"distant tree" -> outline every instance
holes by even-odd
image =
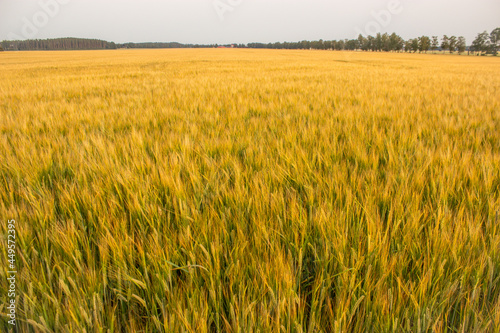
[[[388,52],[392,50],[391,45],[391,41],[390,36],[386,33],[384,33],[381,38],[382,38],[382,50],[386,52]]]
[[[400,51],[404,48],[404,40],[399,36],[395,33],[392,33],[389,38],[390,48],[391,50],[399,52]]]
[[[310,43],[312,49],[322,49],[323,47],[323,40],[318,40],[320,41],[312,41],[311,44]]]
[[[419,49],[419,42],[418,38],[416,38],[411,40],[411,48],[414,53],[416,53]]]
[[[449,47],[450,53],[454,52],[456,50],[457,46],[457,37],[455,36],[453,36],[449,38]]]
[[[480,53],[487,52],[490,46],[490,35],[485,31],[482,33],[478,34],[475,40],[473,41],[472,46],[472,50],[475,52]]]
[[[418,47],[418,39],[409,39],[409,40],[405,42],[405,51],[409,52],[413,52],[413,53],[417,52],[419,48]]]
[[[496,56],[498,54],[498,50],[500,45],[500,27],[493,30],[490,35],[490,42],[493,53]]]
[[[377,35],[375,37],[375,51],[381,51],[383,46],[382,34],[381,33],[377,33]]]
[[[444,35],[442,39],[441,48],[444,51],[448,50],[450,48],[449,39],[447,35]]]
[[[0,45],[0,52],[4,51],[3,47]]]
[[[345,50],[345,41],[343,40],[339,40],[336,44],[337,50]]]
[[[348,50],[357,50],[359,47],[359,43],[357,39],[353,39],[351,40],[346,40],[345,43],[345,49]]]
[[[419,37],[418,40],[419,45],[418,47],[420,52],[424,52],[427,53],[431,46],[431,42],[430,38],[426,36],[421,36],[423,37]]]
[[[300,44],[300,48],[303,49],[310,49],[311,47],[311,42],[309,41],[303,40],[305,41],[301,41]]]
[[[404,51],[407,52],[411,52],[411,45],[412,41],[411,39],[404,42]]]
[[[457,51],[460,53],[462,53],[466,51],[466,41],[465,37],[461,36],[459,38],[458,36],[457,45],[456,43]]]
[[[439,43],[438,36],[434,36],[432,37],[431,48],[434,52],[435,51],[439,48]]]
[[[372,36],[368,36],[367,39],[368,50],[370,50],[375,51],[376,49],[375,42],[375,38]]]
[[[365,47],[366,43],[366,38],[361,34],[360,33],[357,39],[358,41],[359,48],[365,51],[366,51]]]

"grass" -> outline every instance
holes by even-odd
[[[500,325],[500,221],[495,217],[500,208],[500,64],[496,58],[402,54],[253,50],[121,50],[78,52],[21,52],[0,54],[0,233],[7,235],[7,220],[16,219],[18,225],[17,258],[18,331],[23,332],[489,332],[498,332]],[[0,313],[7,314],[6,269],[1,269]],[[8,267],[6,246],[0,253],[0,267]],[[0,328],[8,330],[7,316],[1,315]]]

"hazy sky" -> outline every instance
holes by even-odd
[[[485,30],[489,32],[500,25],[500,0],[494,0],[286,0],[104,0],[0,0],[0,39],[39,39],[61,37],[95,38],[118,42],[175,41],[185,43],[235,43],[287,41],[354,38],[361,32],[368,34],[379,32],[397,32],[405,39],[425,35],[464,35],[469,45],[476,34]]]

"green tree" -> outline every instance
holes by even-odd
[[[320,41],[312,41],[311,44],[310,43],[312,49],[316,49],[319,50],[323,49],[324,43],[323,45],[323,40],[318,40]],[[277,46],[276,48],[278,48]]]
[[[391,50],[399,52],[400,51],[404,48],[404,40],[399,36],[395,33],[392,33],[389,38],[390,48]]]
[[[449,37],[446,35],[444,35],[442,39],[441,47],[443,51],[445,51],[449,49],[450,48]]]
[[[431,48],[434,52],[435,51],[439,48],[439,43],[438,36],[434,36],[432,37]]]
[[[416,39],[412,39],[411,46],[412,51],[415,53],[419,50],[419,42],[418,38],[414,38]]]
[[[498,50],[500,45],[500,28],[497,28],[493,30],[490,35],[490,41],[493,52],[493,54],[496,56],[498,54]]]
[[[407,41],[406,40],[405,46],[405,50],[408,52],[413,52],[413,53],[417,52],[419,48],[419,44],[418,39],[411,39]]]
[[[353,39],[351,40],[346,40],[345,44],[345,48],[348,50],[357,50],[359,47],[359,43],[357,39]]]
[[[382,36],[382,50],[386,52],[392,51],[391,50],[390,36],[386,33],[385,32]]]
[[[449,47],[450,53],[454,52],[456,50],[457,46],[457,37],[455,36],[453,36],[449,38]]]
[[[358,42],[360,49],[362,49],[364,51],[368,50],[366,49],[365,48],[367,39],[361,34],[359,34],[358,38]]]
[[[490,35],[485,31],[482,33],[478,34],[475,40],[473,41],[472,46],[473,51],[476,52],[480,53],[487,52],[490,46]]]
[[[459,53],[462,53],[466,51],[466,41],[465,37],[462,36],[458,37],[458,38],[456,46]]]
[[[367,38],[366,44],[367,46],[367,50],[375,51],[375,38],[373,36],[369,35]]]
[[[381,33],[377,33],[376,37],[375,38],[375,51],[381,51],[383,46],[383,42],[382,35]]]
[[[431,42],[430,38],[426,36],[421,36],[423,37],[419,37],[418,40],[419,45],[418,47],[420,52],[424,52],[427,53],[431,46]]]
[[[411,39],[404,42],[404,51],[407,52],[411,52],[411,47],[412,41]]]

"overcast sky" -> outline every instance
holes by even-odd
[[[466,36],[468,45],[478,33],[485,30],[489,32],[500,25],[500,0],[300,0],[8,0],[0,0],[0,40],[11,39],[36,39],[68,37],[95,38],[118,42],[175,41],[185,43],[240,43],[355,38],[359,33],[372,34],[379,32],[396,32],[406,39],[424,35],[449,35]]]

